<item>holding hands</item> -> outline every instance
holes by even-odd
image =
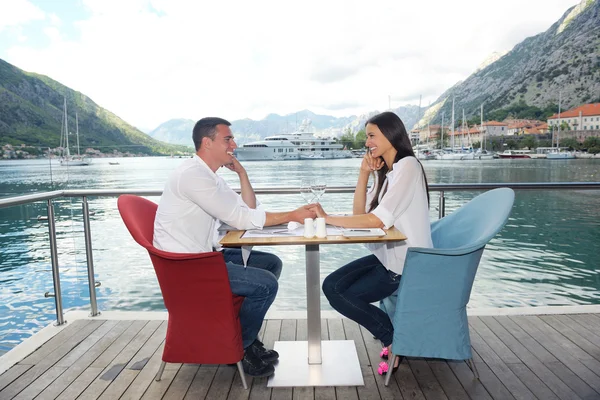
[[[316,218],[317,215],[314,209],[315,204],[309,204],[300,207],[293,211],[290,217],[290,220],[295,222],[304,223],[304,219],[309,218]]]
[[[382,168],[384,164],[382,157],[374,157],[371,155],[369,150],[367,150],[361,164],[360,171],[369,173],[378,170]]]
[[[313,211],[316,215],[316,217],[321,218],[326,218],[328,215],[324,210],[321,205],[320,203],[313,203],[315,204],[310,204],[306,207],[309,207],[311,211]]]

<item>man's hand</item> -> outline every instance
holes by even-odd
[[[228,168],[230,170],[235,172],[239,175],[247,173],[245,169],[237,159],[237,158],[232,155],[231,154],[232,161],[233,162],[229,164],[225,164],[224,167]]]
[[[328,215],[324,210],[321,205],[320,203],[316,203],[312,204],[308,204],[310,205],[306,206],[310,208],[310,210],[314,211],[317,217],[320,218],[326,218]]]
[[[291,212],[290,216],[290,220],[295,222],[304,223],[304,219],[309,218],[316,218],[316,213],[313,208],[315,204],[310,204],[308,205],[302,206],[295,210]]]

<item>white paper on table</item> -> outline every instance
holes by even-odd
[[[290,229],[282,225],[266,227],[261,230],[247,230],[242,237],[245,238],[273,237],[304,237],[304,225],[297,224],[300,226],[293,229]],[[327,225],[327,235],[342,235],[342,229],[338,227],[330,225]],[[295,226],[291,225],[292,228]]]

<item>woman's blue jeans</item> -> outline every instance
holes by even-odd
[[[245,297],[240,312],[240,319],[242,330],[242,337],[244,349],[251,345],[257,337],[266,313],[276,297],[278,289],[278,281],[282,268],[282,261],[275,255],[266,252],[252,251],[248,260],[247,268],[244,267],[240,249],[224,249],[223,254],[227,267],[231,289],[234,294]]]
[[[387,297],[399,288],[400,277],[383,266],[376,256],[370,255],[354,261],[338,269],[325,278],[323,285],[323,291],[332,307],[343,315],[363,326],[382,342],[384,346],[388,346],[392,343],[393,335],[393,325],[388,315],[377,306],[371,304]]]

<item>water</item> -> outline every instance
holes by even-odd
[[[486,248],[475,282],[469,308],[591,304],[600,304],[600,279],[597,271],[600,235],[598,214],[600,199],[596,191],[518,191],[513,212],[507,225]],[[0,209],[0,353],[8,350],[55,319],[54,299],[44,297],[44,292],[53,292],[47,222],[38,220],[39,215],[46,216],[46,204],[42,203]],[[158,285],[147,253],[131,239],[118,214],[115,198],[93,198],[89,200],[96,278],[103,283],[97,290],[99,310],[162,310],[163,306]],[[97,159],[88,167],[50,167],[46,160],[0,161],[0,196],[12,196],[34,192],[62,189],[161,189],[169,173],[184,160],[173,158],[124,158],[120,159]],[[491,160],[463,162],[424,161],[429,183],[525,182],[600,181],[598,160]],[[90,309],[80,199],[55,200],[57,239],[64,307]],[[244,164],[255,187],[299,186],[305,178],[330,186],[355,185],[360,159],[265,162],[248,162]],[[277,246],[263,249],[278,254],[284,261],[279,294],[272,308],[278,310],[305,310],[304,248],[300,246]],[[321,278],[338,267],[369,252],[360,245],[321,245]],[[294,208],[306,203],[300,194],[258,197],[266,209],[275,211]],[[352,194],[332,195],[325,192],[321,200],[326,211],[351,211]],[[463,204],[477,193],[455,192],[446,194],[447,213]],[[238,186],[237,175],[223,168],[219,173],[234,187]],[[437,193],[431,192],[431,219],[437,219]],[[322,309],[331,309],[323,297]],[[118,161],[120,165],[109,165],[109,161]]]

